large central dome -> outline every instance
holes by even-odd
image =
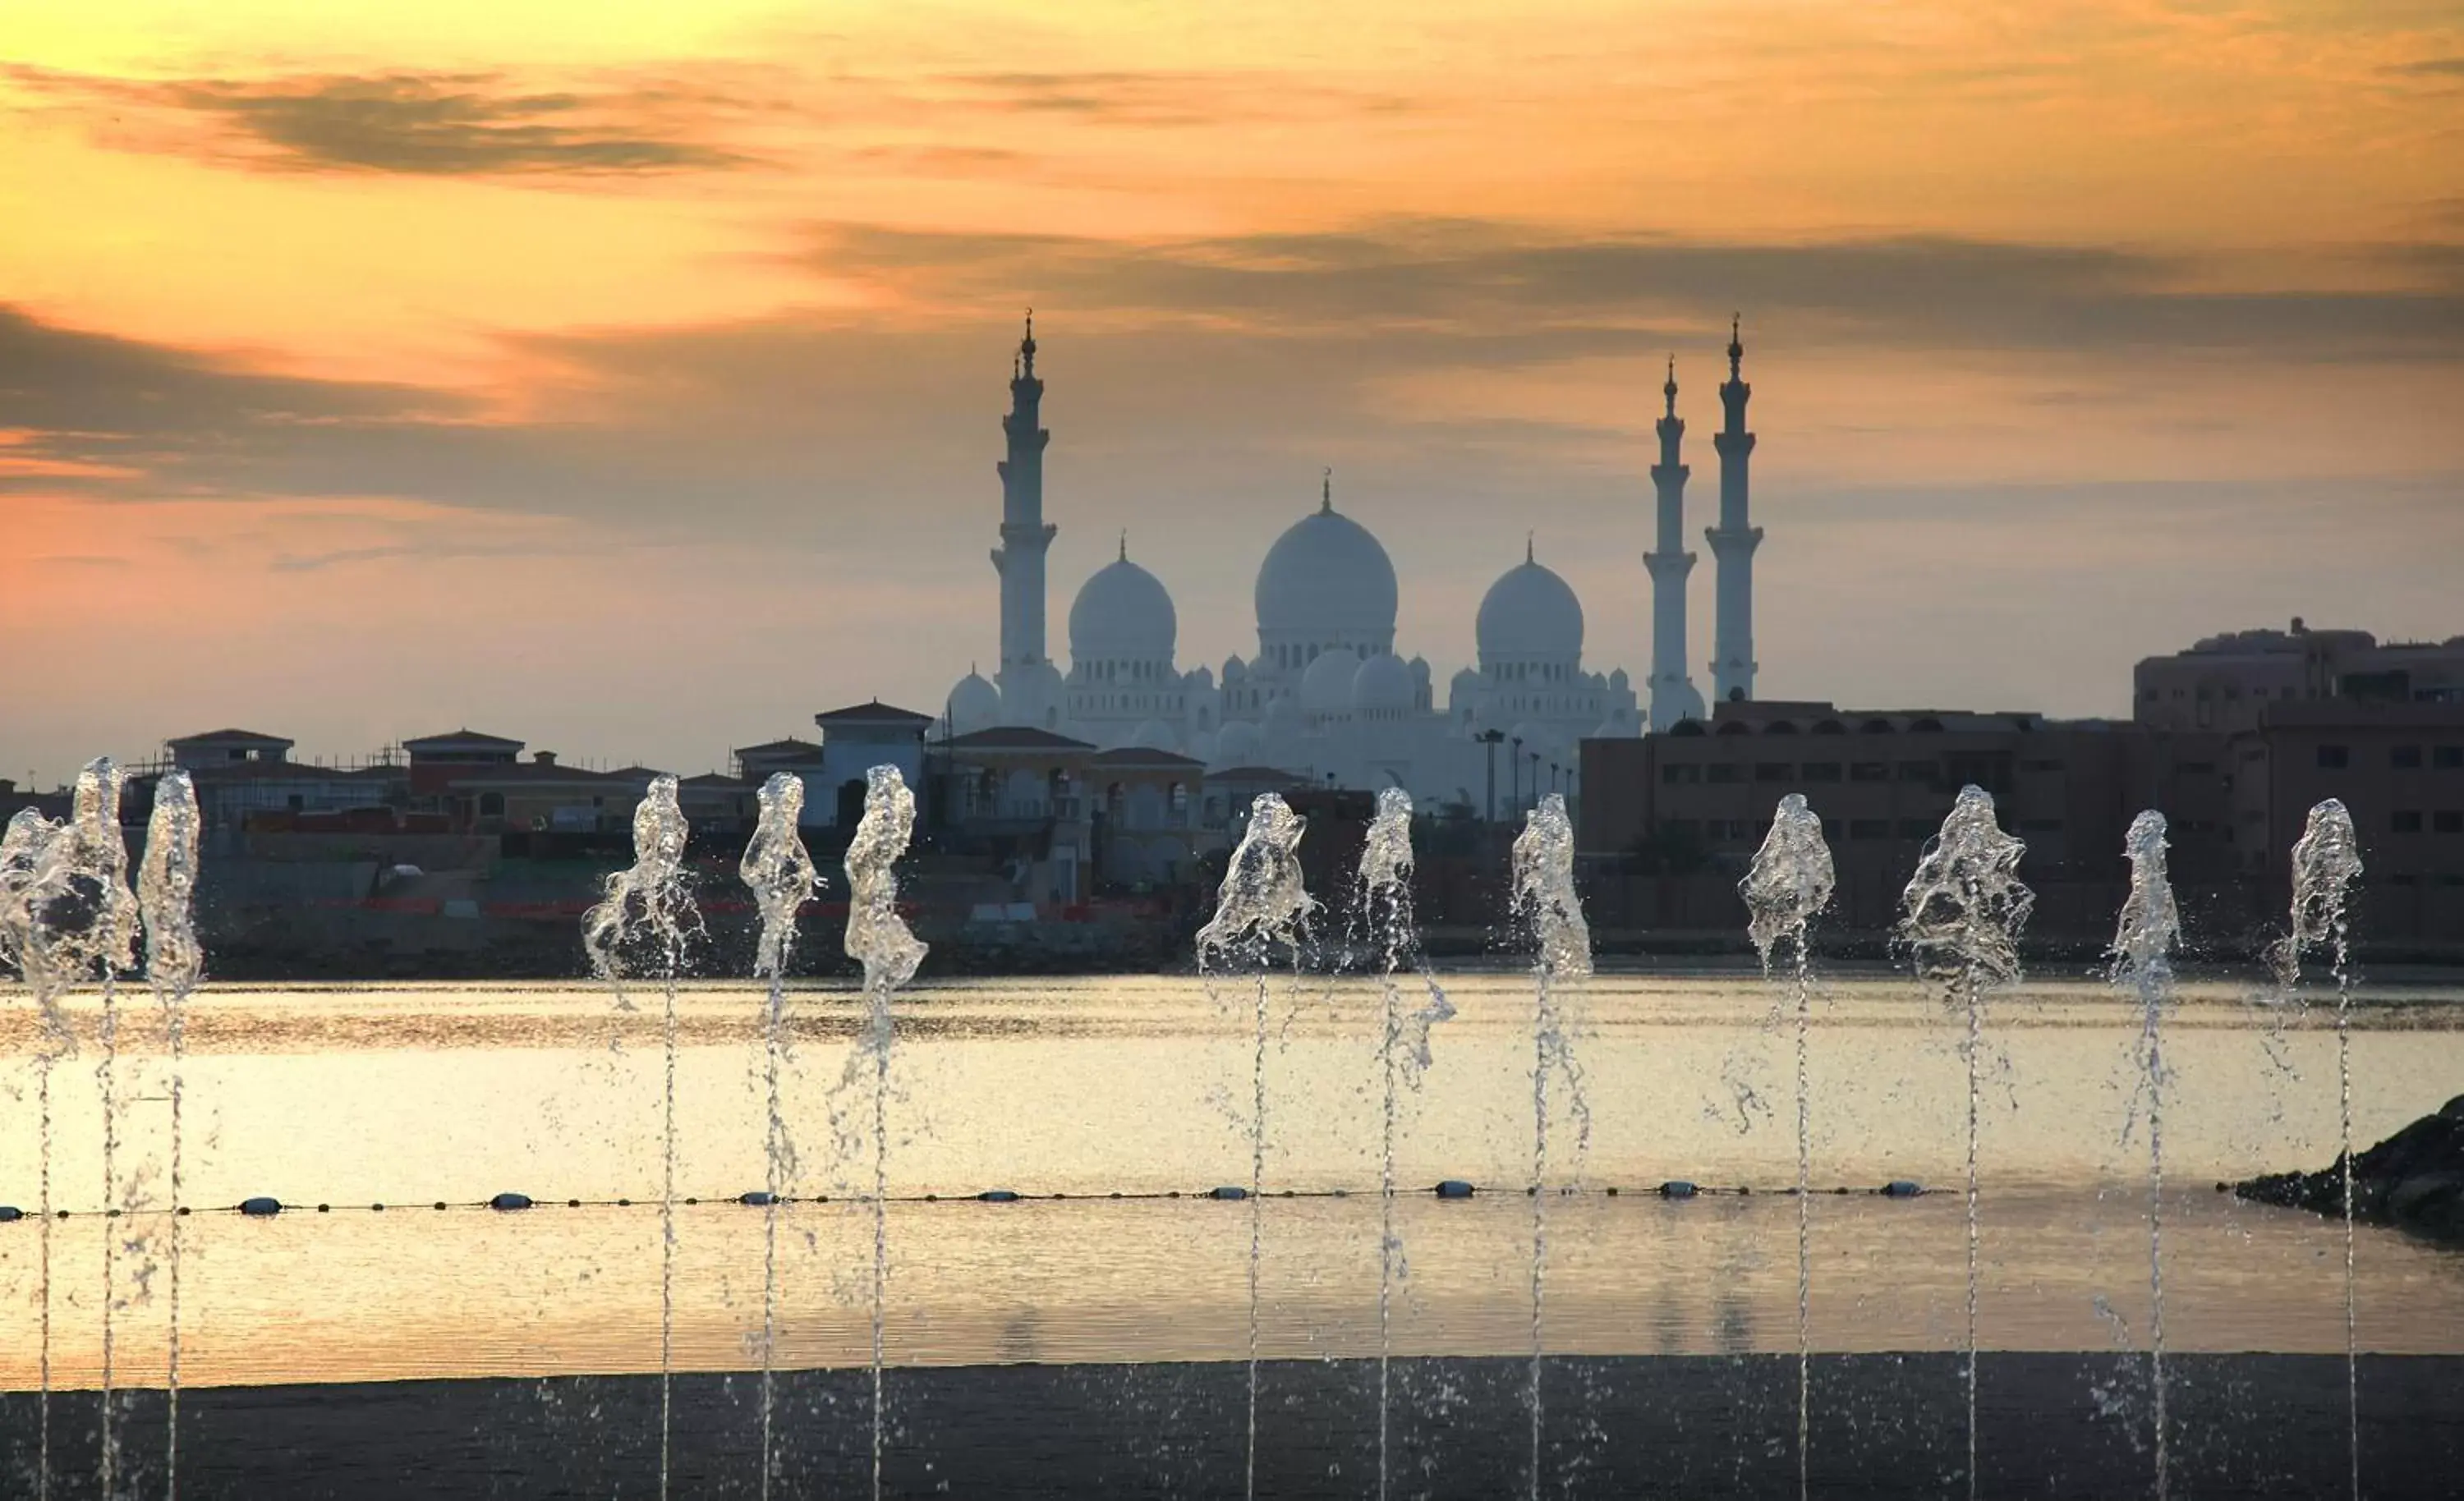
[[[1391,651],[1397,608],[1397,576],[1386,552],[1372,533],[1332,509],[1330,500],[1286,531],[1271,547],[1260,570],[1253,594],[1261,646],[1269,651],[1284,643],[1319,647],[1345,646],[1366,656]]]

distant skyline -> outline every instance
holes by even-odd
[[[2127,715],[2131,663],[2220,631],[2307,620],[2401,639],[2464,631],[2464,22],[2450,5],[2077,3],[2012,12],[1781,3],[1154,7],[583,5],[451,0],[376,10],[224,4],[18,5],[0,23],[0,631],[11,666],[0,775],[52,782],[92,754],[144,755],[164,737],[238,724],[338,755],[466,724],[578,756],[698,771],[867,697],[925,708],[998,642],[990,567],[1010,350],[1028,303],[1042,342],[1053,620],[1121,533],[1177,600],[1185,666],[1255,651],[1247,593],[1265,547],[1315,502],[1321,466],[1404,579],[1398,629],[1443,677],[1470,658],[1473,608],[1530,533],[1585,605],[1588,665],[1648,671],[1653,423],[1672,353],[1687,428],[1694,674],[1707,685],[1716,386],[1730,311],[1743,311],[1753,401],[1759,694],[1848,703]]]

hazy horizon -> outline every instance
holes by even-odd
[[[1066,666],[1068,602],[1119,537],[1174,593],[1184,669],[1256,650],[1248,596],[1259,559],[1333,468],[1336,505],[1379,534],[1401,578],[1398,645],[1446,676],[1471,658],[1473,610],[1529,533],[1584,603],[1586,667],[1648,675],[1652,428],[1668,357],[1683,388],[1695,681],[1707,689],[1719,351],[1741,310],[1752,402],[1760,696],[2123,716],[2137,658],[2296,616],[2400,640],[2463,634],[2464,22],[2447,6],[2072,4],[2013,16],[1732,3],[1179,11],[1104,4],[1032,22],[1000,7],[789,8],[431,4],[385,15],[233,4],[38,9],[0,22],[0,628],[15,666],[0,774],[52,784],[91,754],[146,755],[166,736],[243,725],[332,756],[467,724],[582,759],[697,771],[868,697],[935,711],[953,679],[995,656],[999,424],[1021,310],[1033,304],[1046,391],[1050,653]]]

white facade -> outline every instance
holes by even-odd
[[[1584,612],[1572,588],[1531,554],[1502,575],[1482,600],[1476,622],[1478,663],[1455,675],[1441,706],[1427,660],[1397,653],[1397,578],[1386,550],[1370,531],[1332,507],[1330,482],[1316,509],[1299,517],[1269,548],[1255,579],[1255,655],[1227,658],[1220,672],[1177,665],[1177,615],[1164,583],[1121,550],[1081,587],[1068,615],[1069,671],[1045,683],[1006,665],[998,685],[971,671],[948,694],[946,728],[962,734],[997,724],[1033,724],[1111,750],[1134,748],[1188,754],[1216,771],[1261,765],[1346,789],[1403,788],[1425,806],[1449,801],[1505,812],[1550,791],[1573,790],[1580,739],[1640,734],[1637,695],[1625,671],[1589,672],[1583,664]],[[1004,571],[1004,621],[1011,611]]]

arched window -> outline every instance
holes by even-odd
[[[500,793],[490,792],[481,794],[477,801],[478,816],[485,817],[502,817],[505,812],[505,796]]]

